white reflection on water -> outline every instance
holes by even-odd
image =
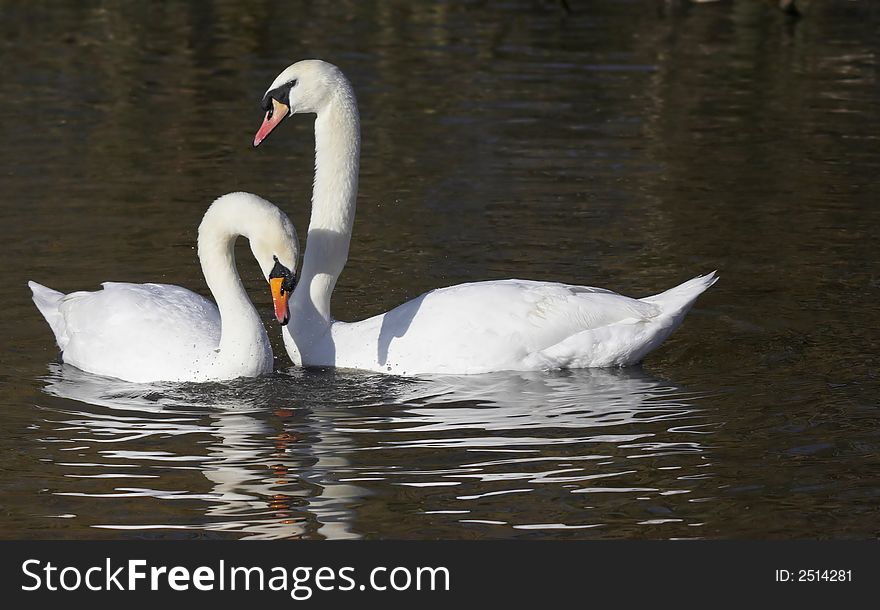
[[[162,465],[163,477],[183,470],[198,471],[210,484],[210,490],[202,493],[190,488],[176,490],[118,487],[105,492],[65,491],[58,495],[107,498],[149,497],[164,500],[203,500],[207,505],[199,522],[182,524],[92,524],[98,528],[127,530],[170,529],[202,529],[219,532],[234,531],[253,539],[302,537],[310,525],[287,509],[291,499],[302,499],[319,535],[335,539],[356,537],[347,530],[351,518],[345,500],[364,494],[358,487],[329,480],[305,489],[287,490],[290,470],[299,480],[324,479],[321,473],[345,466],[345,460],[333,454],[345,441],[331,429],[324,430],[302,449],[314,458],[305,466],[300,459],[290,460],[286,450],[291,440],[264,419],[278,384],[274,379],[241,380],[225,384],[176,384],[144,385],[93,376],[68,366],[54,366],[45,389],[49,394],[85,405],[104,407],[110,411],[76,410],[55,411],[67,417],[53,431],[69,433],[64,440],[95,449],[105,461],[89,465],[104,469]],[[149,440],[149,450],[131,449],[131,441]],[[190,437],[183,445],[170,442],[173,437]],[[82,468],[84,463],[65,462],[58,465]],[[132,518],[150,518],[149,512]],[[100,447],[110,442],[114,448]]]
[[[345,372],[299,370],[224,384],[140,385],[95,377],[65,366],[54,366],[46,380],[46,393],[57,398],[44,406],[43,442],[61,473],[52,494],[70,500],[62,512],[93,528],[169,534],[176,530],[245,538],[457,536],[457,528],[487,526],[519,530],[592,530],[608,521],[598,498],[614,493],[640,500],[690,493],[702,467],[708,466],[696,398],[643,372],[594,370],[563,373],[512,373],[413,380]],[[649,515],[637,513],[631,523],[647,523]],[[545,506],[561,498],[549,517]]]

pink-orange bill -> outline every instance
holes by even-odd
[[[284,278],[272,278],[269,281],[276,319],[281,325],[286,325],[289,319],[289,314],[288,303],[290,292],[283,290],[283,286]]]
[[[263,122],[255,136],[253,146],[257,147],[269,134],[289,113],[289,107],[286,105],[272,98],[273,109],[267,112]]]

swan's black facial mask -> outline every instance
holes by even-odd
[[[285,106],[289,108],[289,103],[290,91],[296,84],[297,80],[293,80],[269,91],[264,96],[261,102],[261,106],[264,111],[273,112],[273,106],[272,101],[273,99]]]
[[[272,256],[275,263],[269,275],[270,280],[278,278],[283,279],[282,286],[285,292],[292,292],[296,285],[296,279],[293,273],[285,266],[281,264],[277,256]]]
[[[281,121],[292,112],[289,103],[290,90],[296,83],[296,79],[269,91],[265,94],[261,102],[261,106],[266,113],[264,120],[254,139],[254,147],[258,146]]]
[[[288,300],[296,285],[296,278],[293,273],[278,260],[277,256],[273,256],[275,264],[269,275],[269,283],[274,305],[276,318],[281,325],[286,325],[289,320]]]

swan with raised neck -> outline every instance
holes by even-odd
[[[355,214],[360,148],[360,127],[357,103],[350,82],[336,66],[319,60],[303,60],[288,67],[278,75],[263,96],[264,120],[253,141],[256,147],[288,116],[297,113],[315,113],[315,166],[311,216],[300,282],[290,301],[291,324],[283,331],[286,349],[295,364],[351,368],[405,375],[428,373],[472,374],[495,371],[620,366],[637,363],[680,325],[696,298],[717,280],[714,272],[695,278],[662,293],[636,300],[601,288],[524,280],[505,280],[470,283],[430,291],[386,313],[353,324],[333,320],[329,300],[347,259]]]

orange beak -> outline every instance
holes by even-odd
[[[282,326],[287,324],[289,320],[289,315],[288,300],[291,292],[283,290],[284,278],[271,278],[269,282],[275,311],[275,315],[277,320]]]
[[[267,112],[263,122],[255,136],[253,144],[256,148],[269,134],[288,114],[290,110],[288,106],[273,98],[272,100],[273,108]]]

